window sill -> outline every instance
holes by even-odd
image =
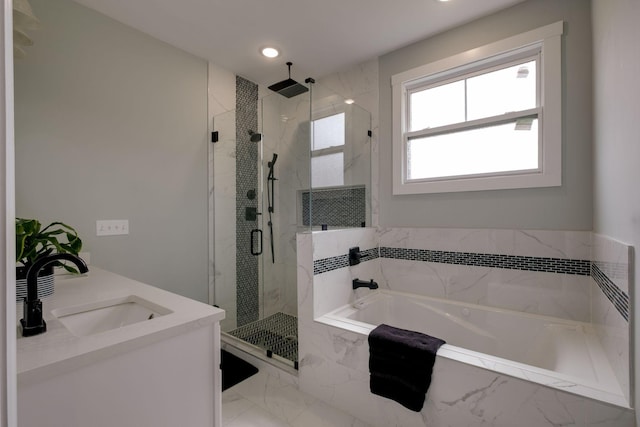
[[[462,192],[482,191],[491,190],[532,188],[543,187],[556,187],[562,185],[561,175],[548,173],[534,172],[528,174],[489,176],[463,178],[457,177],[450,179],[446,179],[426,181],[401,182],[394,180],[393,187],[393,195],[399,195]]]

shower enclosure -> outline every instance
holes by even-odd
[[[370,116],[368,112],[316,84],[307,82],[308,91],[289,98],[262,88],[238,76],[236,82],[236,109],[214,117],[213,168],[212,244],[213,252],[213,303],[226,310],[226,318],[221,324],[224,342],[250,348],[251,352],[297,368],[297,288],[296,233],[318,229],[370,225],[370,206],[368,194],[370,186]]]

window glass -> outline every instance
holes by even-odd
[[[411,93],[409,103],[410,119],[409,130],[413,131],[441,126],[465,121],[465,89],[464,80],[442,85]]]
[[[458,132],[419,138],[409,140],[407,150],[407,180],[415,180],[514,171],[538,169],[538,131],[537,120],[523,119],[519,121],[494,126]]]
[[[467,79],[467,120],[481,119],[502,114],[535,108],[537,103],[536,72],[536,61],[531,61],[484,74]]]
[[[313,145],[312,150],[317,150],[344,145],[345,141],[345,113],[341,113],[318,119],[313,121]]]
[[[415,131],[495,116],[507,113],[535,108],[537,104],[536,60],[532,60],[525,63],[515,65],[426,89],[409,92],[409,131]]]
[[[394,195],[471,191],[561,186],[562,179],[562,37],[565,23],[560,21],[481,46],[392,75],[393,136],[392,157]]]

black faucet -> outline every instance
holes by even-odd
[[[357,278],[352,280],[352,285],[354,290],[361,287],[366,287],[370,289],[376,289],[378,288],[378,284],[371,279],[370,281],[365,281]]]
[[[37,296],[37,278],[40,270],[49,264],[61,260],[70,261],[76,265],[81,274],[88,272],[88,268],[85,262],[80,258],[71,254],[54,254],[40,258],[31,265],[27,272],[27,296],[24,300],[23,307],[23,319],[19,320],[22,326],[22,336],[31,336],[46,332],[46,324],[43,318],[42,303]]]

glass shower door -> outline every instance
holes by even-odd
[[[223,332],[230,332],[248,324],[260,320],[263,316],[263,282],[261,278],[261,266],[264,253],[264,231],[262,205],[262,139],[258,127],[257,112],[253,119],[247,119],[248,113],[237,109],[214,117],[214,130],[217,140],[213,145],[212,165],[213,175],[213,260],[214,304],[226,310],[226,317],[221,325]]]
[[[238,279],[238,252],[249,251],[250,249],[244,240],[250,240],[250,235],[238,241],[237,236],[238,211],[243,208],[237,206],[238,191],[236,185],[238,174],[242,170],[236,165],[237,147],[236,122],[236,110],[221,114],[213,118],[213,128],[218,141],[212,144],[213,150],[211,162],[213,176],[212,213],[213,232],[212,236],[213,244],[212,269],[214,288],[213,303],[226,311],[226,317],[221,323],[222,332],[228,332],[237,328],[239,324],[245,322],[244,315],[239,313],[246,312],[246,304],[238,300],[238,295],[243,296],[242,292],[238,293],[237,284],[244,277],[242,270]]]
[[[304,227],[299,216],[301,190],[309,188],[309,94],[304,94],[290,100],[276,93],[255,102],[255,110],[249,105],[238,105],[236,110],[214,117],[214,131],[218,131],[218,139],[213,148],[213,259],[214,303],[227,311],[227,317],[221,324],[228,340],[240,340],[266,355],[295,366],[297,359],[297,279],[296,233]]]

